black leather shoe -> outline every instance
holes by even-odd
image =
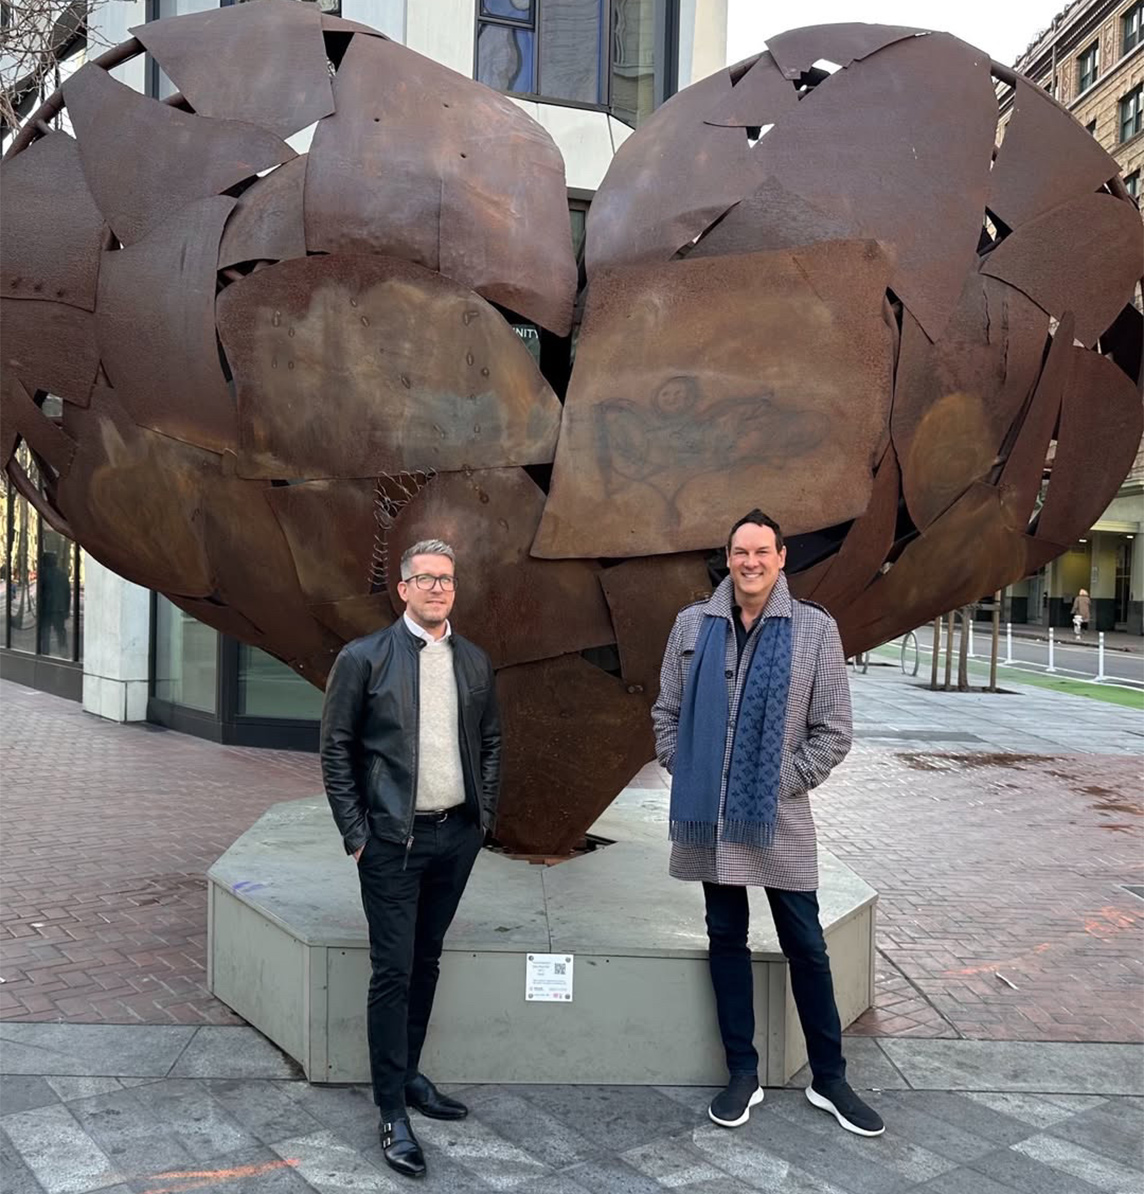
[[[385,1160],[390,1167],[402,1175],[414,1178],[419,1178],[425,1176],[427,1169],[422,1150],[412,1130],[409,1119],[404,1115],[390,1119],[382,1118],[379,1129],[380,1142]]]
[[[431,1081],[422,1074],[418,1074],[405,1088],[406,1104],[429,1118],[444,1120],[459,1120],[468,1116],[469,1110],[464,1104],[440,1092]]]

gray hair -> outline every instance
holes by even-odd
[[[446,557],[455,565],[455,554],[453,549],[450,545],[439,539],[426,539],[418,542],[409,547],[402,555],[400,567],[402,580],[408,580],[412,575],[412,559],[419,555],[438,555]]]

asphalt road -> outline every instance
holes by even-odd
[[[1054,674],[1073,679],[1095,679],[1098,668],[1098,653],[1095,643],[1078,645],[1072,640],[1071,631],[1062,631],[1054,646]],[[1107,680],[1116,684],[1144,689],[1144,654],[1105,649],[1104,674]],[[1048,673],[1048,642],[1025,639],[1013,635],[1012,664],[1018,667]],[[974,660],[988,664],[991,644],[989,628],[979,629],[975,626],[973,636]],[[928,672],[932,627],[926,626],[916,631],[922,655],[921,670]],[[1004,663],[1006,655],[1006,637],[1002,626],[998,663]],[[955,629],[954,644],[954,669],[955,675],[960,637]],[[944,638],[941,662],[944,667]]]

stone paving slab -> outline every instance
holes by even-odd
[[[770,1091],[745,1128],[730,1133],[711,1124],[704,1113],[712,1091],[699,1088],[492,1086],[457,1088],[473,1112],[462,1124],[413,1119],[431,1168],[424,1190],[463,1194],[510,1190],[527,1194],[745,1194],[751,1190],[803,1194],[1088,1194],[1093,1190],[1125,1194],[1144,1189],[1144,1099],[1116,1094],[1142,1060],[1139,1046],[1020,1046],[1052,1050],[1042,1069],[1054,1080],[1042,1090],[1005,1091],[997,1084],[1034,1081],[1041,1065],[990,1042],[943,1041],[941,1064],[966,1085],[981,1083],[981,1091],[870,1088],[874,1051],[896,1059],[892,1071],[928,1084],[938,1063],[929,1057],[926,1068],[907,1055],[930,1051],[936,1042],[860,1039],[851,1051],[851,1071],[889,1123],[886,1136],[868,1141],[844,1133],[794,1086]],[[267,1059],[250,1046],[251,1029],[224,1029],[251,1073],[226,1079],[167,1077],[141,1082],[109,1074],[67,1078],[51,1075],[13,1075],[0,1085],[0,1187],[8,1194],[161,1194],[201,1188],[228,1194],[340,1194],[368,1190],[387,1194],[411,1187],[386,1169],[376,1138],[377,1117],[366,1087],[317,1087],[300,1080],[263,1077]],[[141,1041],[134,1055],[150,1073],[171,1062],[169,1047],[145,1027],[131,1028]],[[34,1026],[55,1034],[53,1053],[65,1053],[91,1026]]]
[[[6,1023],[0,1026],[0,1074],[30,1075],[113,1076],[161,1076],[169,1072],[195,1035],[196,1028],[176,1026],[63,1025],[38,1023]]]

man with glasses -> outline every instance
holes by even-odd
[[[321,760],[326,793],[346,850],[356,860],[369,932],[372,973],[368,993],[367,1026],[374,1097],[380,1111],[380,1139],[387,1163],[399,1173],[418,1178],[426,1172],[425,1159],[408,1119],[408,1106],[433,1119],[461,1119],[469,1113],[463,1103],[442,1094],[418,1069],[437,982],[442,944],[486,834],[494,822],[499,783],[501,739],[493,671],[486,653],[452,631],[449,621],[456,589],[454,549],[440,540],[424,540],[403,553],[398,591],[406,610],[395,624],[344,646],[328,679],[321,729]]]

